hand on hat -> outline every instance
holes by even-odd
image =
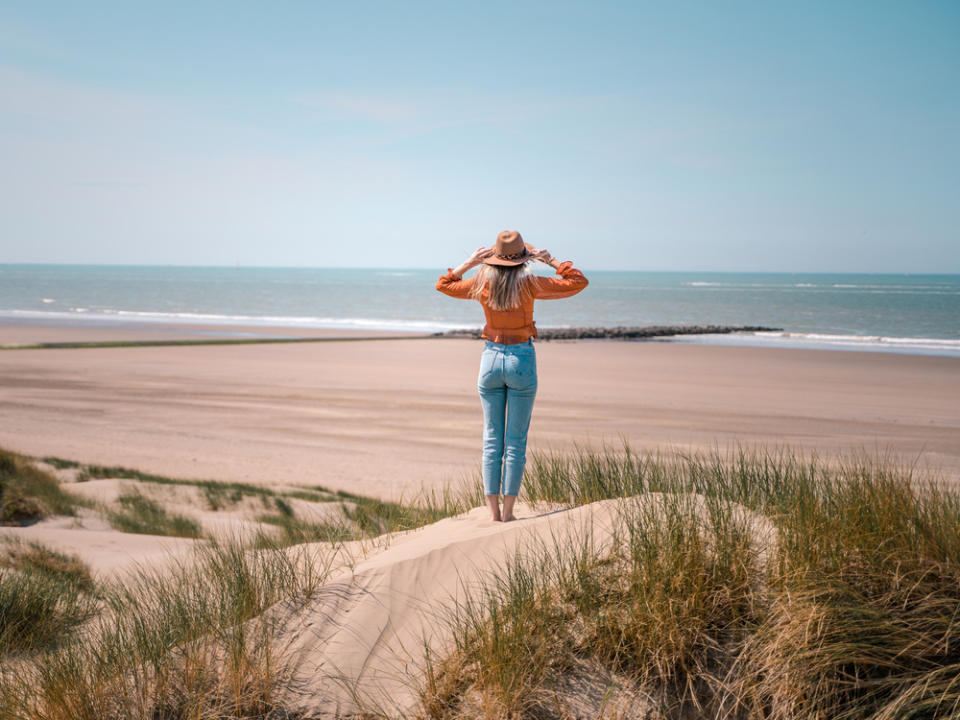
[[[494,249],[481,246],[474,251],[472,255],[468,258],[467,263],[472,266],[479,265],[487,258],[493,255]]]
[[[487,258],[491,256],[494,252],[493,248],[480,247],[475,250],[466,261],[452,271],[453,276],[459,278],[469,270],[483,262]]]
[[[541,249],[531,248],[530,250],[531,254],[534,259],[549,265],[553,262],[554,259],[550,252],[545,249]]]

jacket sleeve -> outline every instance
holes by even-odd
[[[560,264],[556,271],[558,277],[546,277],[538,276],[534,278],[534,297],[540,299],[556,299],[568,297],[574,295],[582,290],[588,285],[588,281],[581,271],[573,267],[569,260]]]
[[[474,282],[474,277],[464,281],[460,276],[453,275],[453,268],[448,268],[448,272],[444,275],[440,276],[436,285],[437,290],[452,297],[464,299],[469,299],[469,294]]]

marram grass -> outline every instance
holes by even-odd
[[[26,543],[14,537],[1,537],[0,542],[0,659],[49,648],[59,643],[67,642],[76,628],[95,614],[97,589],[89,568],[78,558],[54,551],[37,542]]]
[[[35,467],[23,457],[0,448],[0,525],[28,525],[50,515],[75,515],[77,507],[89,503],[62,490],[54,477]]]
[[[110,510],[106,513],[107,520],[114,529],[130,533],[197,538],[201,533],[201,528],[195,520],[181,515],[170,513],[160,504],[137,491],[127,491],[118,497],[116,502],[120,509]]]
[[[417,716],[428,718],[575,718],[573,695],[585,672],[610,684],[585,717],[738,718],[764,720],[876,720],[960,718],[960,501],[953,490],[885,457],[860,454],[832,464],[788,449],[739,448],[723,454],[638,454],[625,447],[531,456],[520,500],[578,505],[609,499],[619,503],[614,540],[601,546],[584,530],[517,553],[488,584],[448,611],[455,645],[431,651]],[[269,508],[285,537],[260,537],[260,546],[202,541],[198,556],[175,567],[172,575],[145,571],[127,585],[96,586],[94,614],[73,620],[57,642],[7,654],[0,666],[0,717],[54,720],[133,718],[285,718],[275,698],[291,667],[272,641],[276,630],[267,609],[281,600],[293,605],[325,581],[324,559],[306,557],[305,528],[284,511],[283,499]],[[482,488],[476,483],[399,504],[334,493],[350,512],[334,541],[416,527],[483,503]],[[634,711],[616,700],[635,698]]]
[[[195,556],[177,561],[165,571],[140,568],[132,578],[102,585],[98,615],[82,627],[74,640],[0,666],[0,717],[52,720],[108,720],[112,718],[225,718],[265,717],[277,708],[272,696],[285,671],[284,660],[273,651],[273,621],[265,611],[279,602],[306,596],[324,580],[330,557],[306,547],[293,552],[278,547],[250,550],[237,541],[212,541],[196,547]]]
[[[737,449],[727,454],[637,455],[628,448],[533,456],[521,493],[529,501],[580,504],[623,497],[616,542],[604,552],[594,552],[584,539],[561,541],[567,547],[521,554],[485,589],[457,607],[450,620],[458,639],[455,650],[443,657],[432,656],[422,693],[423,718],[563,718],[573,675],[585,667],[601,668],[611,680],[611,698],[629,691],[647,701],[635,716],[828,720],[960,717],[960,502],[955,491],[888,458],[858,454],[831,465],[789,450]]]

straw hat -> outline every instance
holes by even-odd
[[[504,230],[498,236],[494,248],[494,254],[484,260],[485,265],[514,266],[519,265],[533,258],[531,252],[533,246],[524,242],[518,231]]]

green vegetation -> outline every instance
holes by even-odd
[[[87,625],[83,639],[62,643],[28,659],[27,665],[0,664],[0,717],[54,720],[100,720],[115,718],[266,718],[275,708],[273,696],[276,683],[284,676],[284,659],[275,655],[272,644],[280,620],[263,611],[285,600],[294,608],[324,581],[332,558],[300,548],[295,552],[266,547],[252,552],[236,542],[198,544],[195,555],[162,572],[142,568],[133,578],[103,587],[103,609],[97,621]]]
[[[424,718],[566,718],[588,684],[601,685],[581,714],[590,717],[711,717],[751,720],[877,720],[960,718],[960,495],[883,457],[856,456],[834,465],[787,450],[702,454],[640,455],[624,448],[534,455],[528,465],[521,501],[570,507],[604,500],[614,519],[610,532],[581,527],[539,545],[520,548],[498,575],[448,611],[454,647],[431,653],[417,716]],[[482,487],[476,483],[406,502],[389,502],[316,487],[290,493],[259,493],[265,511],[258,519],[282,529],[277,538],[261,532],[255,544],[206,540],[196,545],[196,556],[162,572],[143,571],[123,584],[93,584],[81,565],[42,548],[18,544],[0,555],[0,617],[3,621],[0,670],[0,716],[50,720],[141,717],[210,719],[286,717],[274,698],[295,661],[277,649],[282,615],[296,612],[324,582],[342,542],[423,525],[483,504]],[[311,522],[297,517],[291,499],[313,494],[343,505],[342,522]],[[122,502],[125,512],[162,524],[146,497]],[[244,491],[225,486],[206,495],[211,505],[239,502]]]
[[[128,479],[144,482],[172,485],[194,486],[204,488],[210,488],[216,491],[226,491],[238,493],[244,495],[266,495],[270,496],[276,493],[271,488],[246,483],[203,480],[180,479],[148,473],[133,469],[117,466],[84,465],[60,458],[44,457],[43,461],[59,467],[67,467],[78,468],[90,478],[103,479],[107,478]]]
[[[304,487],[293,490],[278,490],[272,487],[239,482],[226,482],[207,480],[184,479],[158,475],[120,466],[85,465],[66,459],[47,456],[40,460],[58,468],[73,468],[79,470],[77,481],[84,481],[109,478],[134,480],[140,482],[170,485],[197,487],[203,491],[208,507],[212,510],[226,509],[234,506],[246,497],[254,497],[260,499],[266,507],[274,497],[285,497],[302,499],[311,502],[332,502],[338,500],[338,494],[318,486],[311,488]]]
[[[50,647],[69,638],[72,631],[95,612],[95,585],[88,567],[77,558],[53,551],[39,543],[23,543],[13,537],[4,537],[0,543],[0,656],[36,651]]]
[[[244,499],[245,493],[241,488],[213,482],[205,482],[200,485],[209,508],[215,511],[229,508],[234,506]],[[260,498],[266,498],[265,494],[260,494]]]
[[[482,500],[482,489],[474,492],[466,488],[458,495],[450,491],[444,493],[424,494],[415,505],[386,501],[341,491],[332,492],[321,486],[314,488],[323,493],[323,501],[339,500],[342,517],[336,521],[314,522],[297,517],[285,497],[301,497],[301,493],[290,493],[272,498],[276,513],[265,513],[258,516],[257,521],[279,526],[282,530],[282,538],[269,541],[290,544],[309,542],[341,542],[373,538],[384,534],[414,529],[466,511],[474,505],[469,504],[479,492]]]
[[[94,582],[90,571],[86,564],[76,556],[57,552],[36,541],[24,542],[14,536],[5,536],[0,539],[0,568],[8,568],[19,571],[42,574],[76,584],[84,591],[91,592],[94,588]]]
[[[58,469],[65,469],[80,468],[82,464],[71,460],[70,460],[49,456],[47,456],[39,459],[42,461]]]
[[[888,460],[858,456],[833,469],[783,450],[777,455],[740,452],[733,458],[676,455],[668,459],[637,456],[624,450],[537,456],[524,483],[528,500],[585,502],[622,497],[613,545],[597,549],[588,537],[573,537],[517,557],[489,587],[454,610],[451,620],[458,646],[448,658],[433,658],[423,694],[425,716],[433,718],[486,717],[562,717],[563,691],[584,666],[649,699],[662,716],[833,720],[913,718],[957,718],[960,712],[960,497],[934,482],[922,480]]]
[[[111,526],[120,531],[132,533],[196,538],[200,536],[200,526],[192,519],[169,513],[159,504],[143,495],[138,491],[130,491],[120,496],[117,500],[121,510],[111,510],[107,512],[107,519]]]
[[[300,499],[317,503],[334,502],[338,498],[331,492],[322,493],[309,490],[294,490],[283,493],[284,497]]]
[[[253,546],[261,546],[265,544],[297,545],[302,543],[323,542],[337,543],[357,539],[354,529],[344,522],[314,522],[302,520],[279,513],[257,515],[258,522],[278,526],[282,531],[281,537],[277,538],[263,532],[258,533]]]
[[[38,469],[24,459],[11,452],[0,450],[0,525],[20,525],[29,524],[52,514],[63,515],[76,515],[76,506],[85,505],[84,501],[63,491],[54,477]]]
[[[263,533],[258,534],[255,545],[259,546],[265,544],[270,545],[278,542],[283,545],[292,545],[313,542],[340,542],[354,538],[354,531],[345,522],[333,523],[326,522],[318,523],[297,518],[290,504],[281,497],[273,497],[273,504],[277,512],[273,513],[265,513],[257,516],[257,521],[277,526],[282,529],[282,539],[278,539]]]
[[[344,512],[347,518],[356,525],[359,537],[373,537],[387,533],[414,529],[460,513],[485,503],[482,487],[464,484],[458,493],[448,489],[439,493],[424,493],[413,503],[393,502],[337,491],[336,496],[344,500]]]

